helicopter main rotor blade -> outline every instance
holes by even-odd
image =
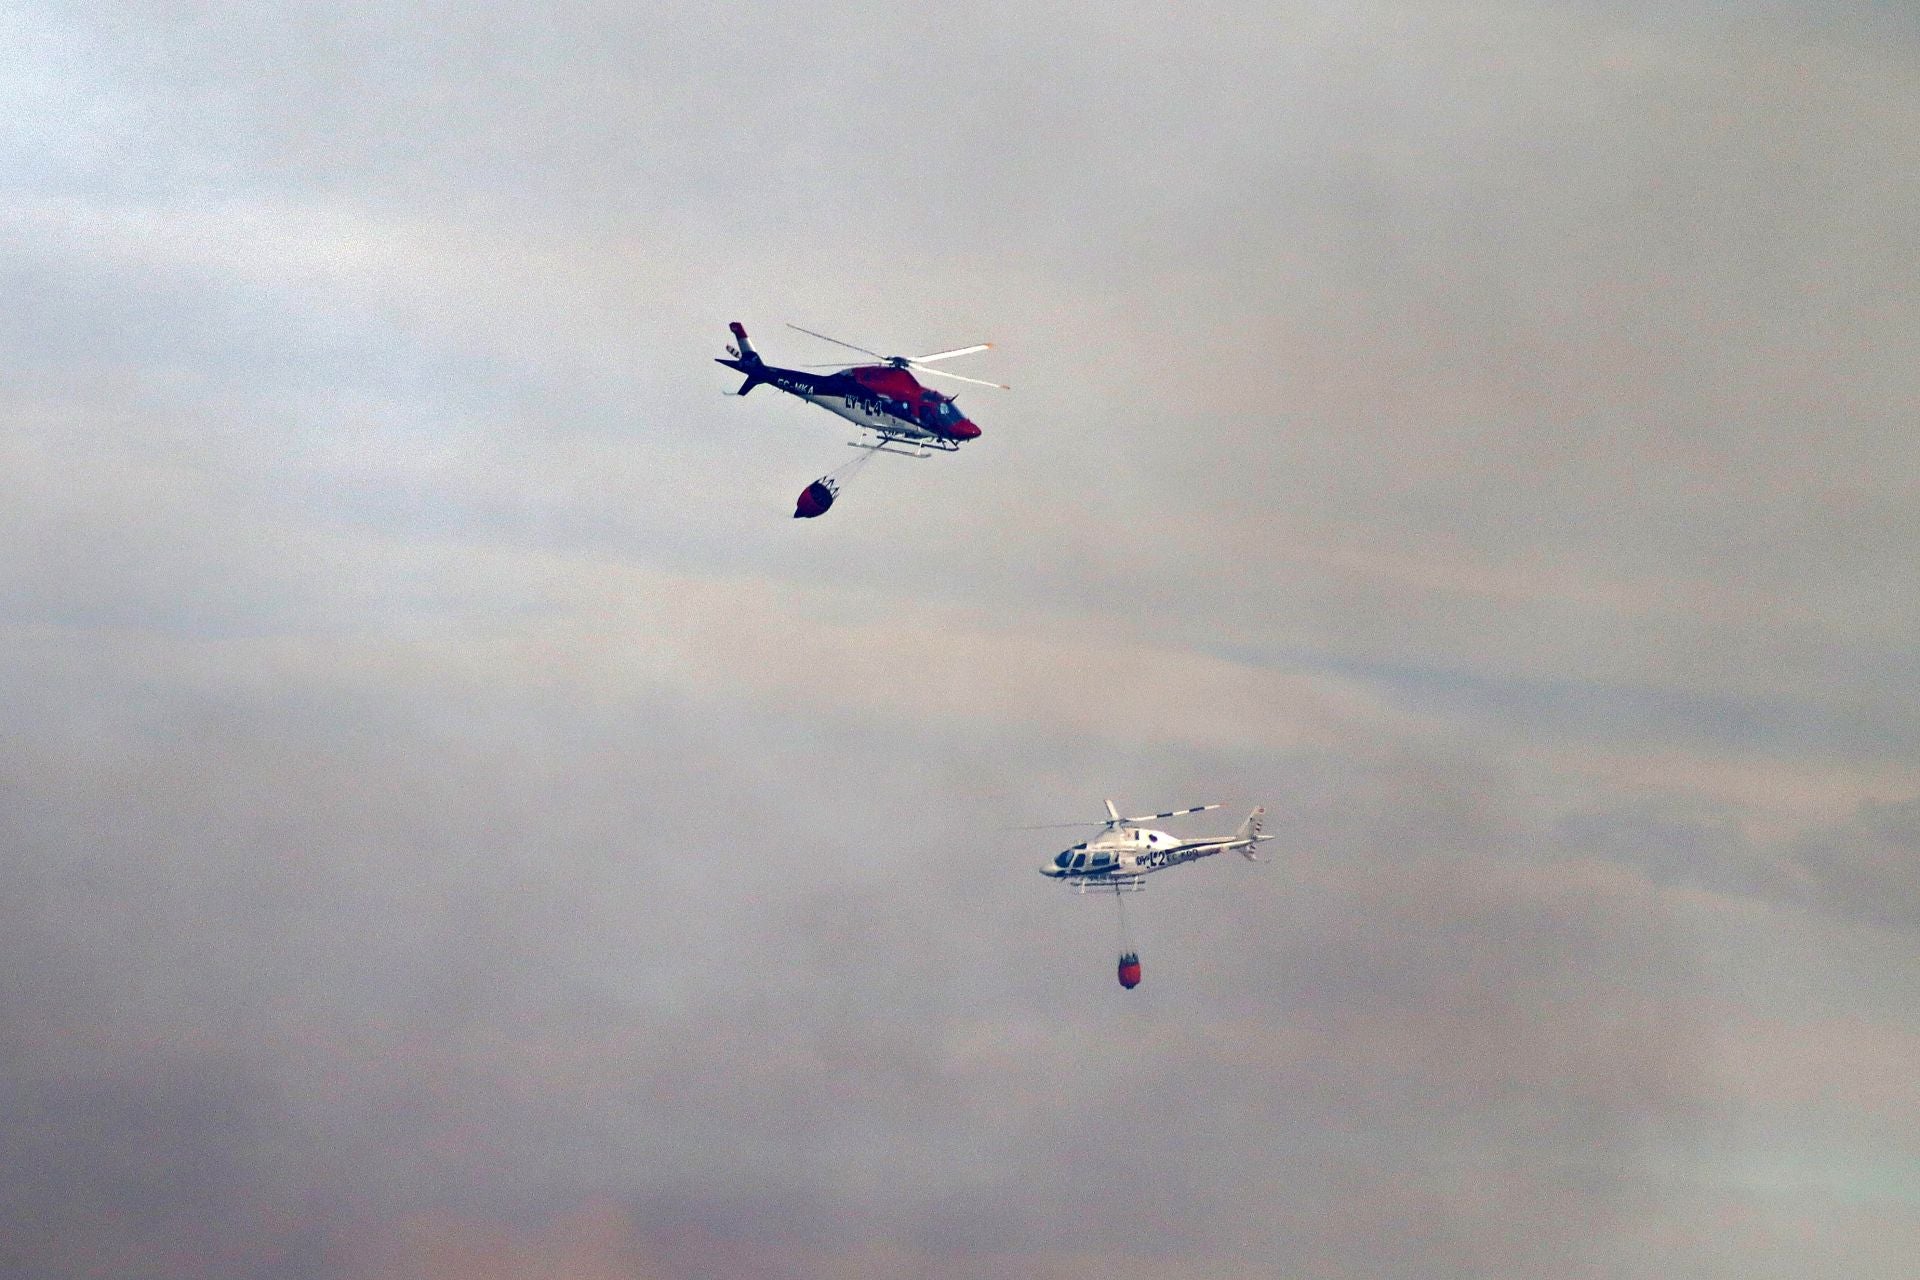
[[[1009,830],[1038,830],[1101,826],[1112,827],[1186,815],[1221,808],[1221,804],[1208,804],[1183,809],[1130,817],[1116,817],[1076,822],[1015,826],[1002,829]]]
[[[789,323],[787,327],[803,333],[862,353],[884,361],[887,357],[882,356],[878,353],[862,347]]]
[[[910,362],[908,367],[919,373],[998,389],[1009,390],[1012,389],[1006,385],[950,373],[936,369],[925,368],[918,364]]]
[[[961,348],[907,358],[911,364],[923,364],[944,360],[991,349],[992,343],[980,343]]]
[[[1185,809],[1119,819],[1119,823],[1136,823],[1185,815],[1220,808],[1220,804],[1209,804]]]

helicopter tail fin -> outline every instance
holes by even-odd
[[[752,347],[743,326],[738,322],[732,322],[729,327],[736,342],[728,346],[728,353],[734,359],[720,362],[746,373],[747,378],[736,394],[743,396],[766,380],[759,374],[763,364],[762,359]]]
[[[1262,833],[1263,820],[1265,812],[1264,807],[1255,807],[1235,832],[1234,839],[1249,841],[1247,845],[1239,850],[1248,861],[1262,861],[1257,852],[1257,846],[1260,842],[1275,838]]]

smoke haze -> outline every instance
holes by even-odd
[[[0,19],[5,310],[0,351],[0,1268],[17,1275],[405,1280],[460,1277],[1161,1280],[1902,1276],[1920,1247],[1920,784],[1917,265],[1920,28],[1904,9],[1868,3],[1207,4],[1175,13],[1047,0],[909,15],[894,5],[202,6],[25,4]],[[1016,387],[959,396],[985,435],[952,458],[871,466],[822,521],[791,521],[793,493],[847,457],[832,419],[713,367],[733,319],[780,365],[835,359],[786,320],[891,352],[997,342],[959,370]],[[1269,806],[1270,867],[1219,858],[1161,877],[1128,908],[1146,982],[1116,987],[1114,912],[1033,874],[1069,834],[1006,829],[1097,814],[1106,795],[1131,809]]]

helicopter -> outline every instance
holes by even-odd
[[[1183,840],[1162,831],[1144,828],[1136,824],[1217,809],[1217,803],[1123,819],[1111,799],[1105,801],[1108,817],[1101,823],[1051,825],[1102,825],[1102,833],[1062,851],[1050,863],[1039,868],[1040,874],[1067,884],[1080,893],[1098,890],[1124,892],[1145,890],[1147,875],[1226,851],[1237,851],[1250,861],[1263,861],[1256,852],[1258,844],[1276,837],[1261,833],[1265,807],[1256,807],[1233,834]]]
[[[1119,910],[1120,952],[1116,974],[1120,986],[1130,991],[1142,982],[1143,966],[1127,927],[1124,894],[1145,890],[1148,875],[1231,849],[1253,862],[1263,861],[1256,852],[1259,843],[1276,838],[1262,833],[1263,807],[1256,807],[1232,834],[1185,840],[1137,824],[1217,809],[1219,805],[1211,804],[1135,817],[1121,817],[1111,798],[1105,801],[1107,819],[1094,823],[1044,824],[1027,830],[1066,826],[1101,825],[1102,833],[1065,850],[1038,871],[1044,876],[1071,886],[1077,893],[1112,892]]]
[[[747,376],[736,394],[744,396],[760,385],[769,385],[829,410],[874,438],[848,442],[852,447],[919,457],[931,456],[931,450],[952,452],[982,433],[955,405],[953,398],[920,385],[915,372],[1006,390],[1003,385],[925,367],[931,363],[988,350],[992,344],[982,343],[914,357],[888,356],[791,324],[786,327],[875,358],[879,363],[840,368],[825,374],[768,365],[753,348],[742,325],[736,321],[729,325],[735,341],[727,347],[730,358],[715,361]]]

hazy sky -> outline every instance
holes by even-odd
[[[0,416],[0,1270],[29,1276],[918,1280],[1893,1279],[1920,1253],[1920,256],[1920,26],[1909,6],[1860,2],[1038,4],[900,5],[229,6],[16,4],[0,16]],[[788,320],[892,352],[996,342],[959,371],[1015,385],[960,397],[985,434],[953,458],[877,461],[821,521],[789,518],[799,489],[851,457],[835,419],[714,367],[732,319],[777,363],[834,359]],[[1004,829],[1095,814],[1107,795],[1129,808],[1267,804],[1273,866],[1220,858],[1161,877],[1128,908],[1147,980],[1119,990],[1113,905],[1071,897],[1033,873],[1072,834]]]

